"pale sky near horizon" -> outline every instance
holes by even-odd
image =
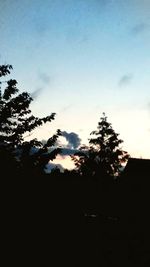
[[[124,140],[123,147],[132,156],[137,157],[150,158],[150,0],[43,0],[0,0],[0,32],[1,36],[0,49],[0,64],[12,64],[14,69],[12,75],[18,82],[18,86],[22,91],[26,90],[34,96],[35,100],[32,105],[32,110],[35,115],[42,116],[57,112],[56,120],[48,126],[38,130],[35,134],[41,139],[46,139],[58,128],[64,131],[77,133],[82,140],[81,144],[86,143],[91,131],[95,130],[100,117],[105,112],[115,131],[120,134],[120,138]]]

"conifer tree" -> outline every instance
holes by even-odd
[[[114,177],[120,174],[121,167],[123,162],[125,162],[128,158],[128,153],[121,148],[120,145],[123,141],[118,138],[119,134],[116,133],[112,127],[111,123],[108,122],[104,112],[98,123],[97,129],[89,134],[93,137],[89,139],[89,147],[83,147],[79,153],[72,157],[79,172],[83,175],[100,176],[104,177],[105,176],[112,176]]]

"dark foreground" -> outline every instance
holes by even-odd
[[[7,186],[7,193],[3,202],[5,205],[4,228],[5,238],[3,246],[9,247],[5,260],[8,260],[18,266],[67,266],[71,267],[75,266],[128,267],[139,267],[150,266],[150,220],[149,216],[150,208],[149,186],[129,188],[129,185],[125,184],[102,185],[97,181],[90,181],[75,179],[69,179],[63,180],[59,179],[43,180],[34,180],[32,184],[26,181],[19,184],[12,182],[12,186]]]
[[[150,231],[149,208],[148,199],[145,191],[145,196],[139,195],[140,192],[135,192],[134,196],[129,194],[124,194],[114,189],[113,191],[109,189],[102,191],[97,183],[89,185],[83,182],[82,186],[77,183],[66,190],[62,186],[58,189],[56,198],[53,203],[52,197],[46,197],[45,203],[51,203],[52,207],[45,205],[42,208],[42,220],[40,232],[41,239],[40,246],[39,262],[45,266],[58,266],[62,265],[69,266],[114,266],[118,267],[137,266],[143,267],[150,266]],[[53,210],[54,204],[58,207]],[[61,200],[57,204],[57,198]],[[62,196],[62,188],[64,193]],[[142,206],[144,202],[146,206]]]

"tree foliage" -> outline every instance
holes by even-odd
[[[115,176],[120,174],[121,167],[123,162],[125,162],[128,158],[128,153],[121,148],[120,145],[123,141],[118,138],[119,134],[116,133],[112,127],[111,123],[108,122],[104,112],[98,123],[97,129],[89,134],[93,137],[89,139],[89,147],[82,147],[79,153],[72,157],[79,172],[83,175],[87,175],[96,176],[100,175],[104,177],[105,176]]]
[[[55,117],[55,113],[52,113],[48,116],[41,118],[35,117],[32,113],[30,109],[30,105],[33,100],[29,93],[25,92],[19,93],[19,90],[17,86],[17,81],[13,79],[8,79],[10,80],[0,82],[0,161],[5,171],[9,168],[9,170],[13,168],[24,171],[28,169],[32,170],[42,170],[49,160],[53,160],[56,156],[59,151],[59,148],[52,150],[54,151],[49,152],[49,148],[55,145],[57,138],[61,134],[60,130],[57,130],[56,134],[49,138],[44,145],[39,141],[37,139],[33,139],[28,142],[24,140],[24,134],[28,132],[32,132],[36,128],[48,122],[51,122]],[[0,78],[1,78],[9,74],[12,69],[12,65],[0,65]]]

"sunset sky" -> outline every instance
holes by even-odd
[[[131,156],[137,157],[150,158],[150,0],[52,0],[0,0],[0,64],[12,64],[14,69],[11,76],[18,80],[18,87],[22,91],[27,91],[32,94],[34,101],[32,105],[33,114],[41,117],[52,112],[57,112],[56,120],[49,125],[37,130],[35,134],[39,139],[47,139],[58,128],[69,133],[74,131],[81,139],[81,144],[86,143],[91,131],[95,130],[100,117],[104,111],[115,130],[120,134],[120,138],[124,140],[123,148],[129,152]]]

